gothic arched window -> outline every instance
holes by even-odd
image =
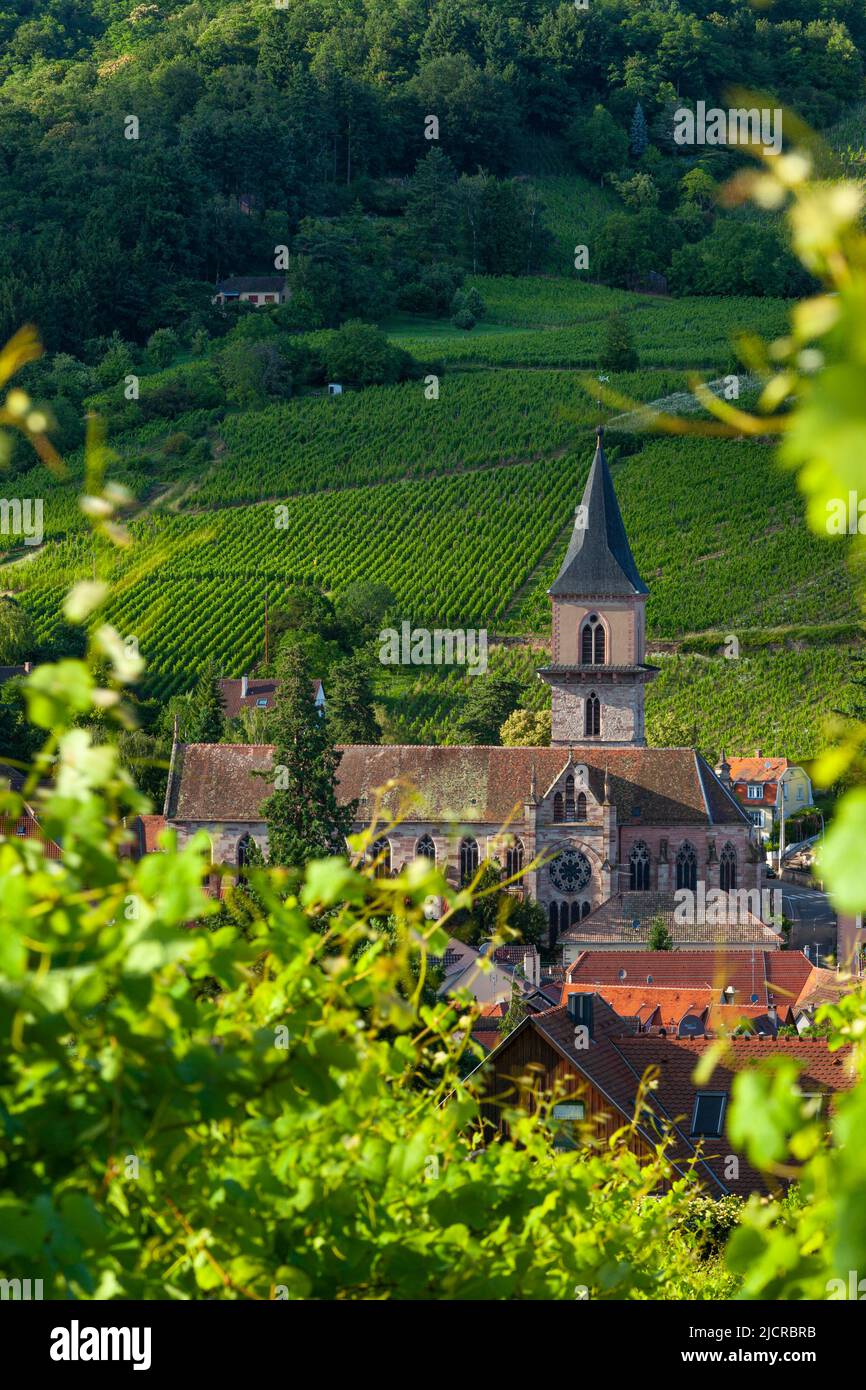
[[[633,847],[629,856],[630,876],[630,891],[645,891],[650,889],[650,852],[645,842],[639,840]]]
[[[560,933],[564,933],[570,925],[573,919],[571,915],[570,907],[568,903],[564,902],[560,905]]]
[[[582,905],[581,916],[584,918],[590,913],[591,909],[591,905],[589,901],[584,901]]]
[[[419,838],[415,848],[415,857],[427,859],[435,864],[436,860],[436,853],[434,841],[430,835],[426,834]]]
[[[575,818],[575,800],[574,791],[575,785],[573,776],[569,775],[566,779],[565,786],[565,820],[568,822],[573,822]]]
[[[460,877],[461,885],[466,885],[474,876],[478,869],[479,861],[479,848],[476,840],[471,837],[465,837],[460,843]]]
[[[696,891],[697,881],[697,859],[694,847],[687,840],[679,848],[676,860],[676,888]]]
[[[246,877],[243,871],[253,858],[255,842],[250,834],[244,834],[239,840],[237,848],[237,864],[239,871],[236,882],[240,885],[247,883]]]
[[[558,935],[559,913],[558,904],[552,901],[549,905],[549,942],[551,949],[556,943]]]
[[[564,818],[563,809],[563,798],[561,793],[557,792],[554,796],[553,805],[553,816],[554,822],[562,822]]]
[[[370,849],[370,857],[374,864],[374,877],[387,877],[391,871],[391,847],[388,838],[380,838],[373,843]]]
[[[587,698],[585,704],[585,724],[584,735],[590,737],[598,736],[600,732],[600,702],[598,696],[593,692]]]
[[[580,822],[587,820],[587,799],[585,794],[582,792],[577,795],[576,810],[576,820]]]
[[[510,879],[523,873],[524,859],[524,847],[521,840],[517,839],[512,846],[508,847],[506,854],[506,877]]]
[[[736,889],[737,885],[737,857],[735,849],[730,843],[726,843],[720,855],[720,886],[722,890],[729,891]]]
[[[570,919],[572,925],[580,921],[581,913],[580,905],[576,900],[571,903]]]
[[[606,640],[605,629],[597,614],[592,613],[588,616],[583,625],[581,633],[581,663],[585,665],[603,665],[606,661]]]

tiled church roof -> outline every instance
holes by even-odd
[[[746,909],[723,913],[708,902],[704,910],[698,905],[693,922],[680,922],[675,892],[617,892],[587,916],[560,934],[560,941],[598,945],[622,943],[623,947],[647,945],[655,920],[661,921],[670,933],[674,944],[699,942],[718,943],[733,946],[765,945],[771,948],[780,944],[779,934]],[[724,915],[727,920],[716,920]]]
[[[393,779],[418,791],[419,797],[413,819],[462,821],[500,826],[529,799],[534,769],[542,795],[565,769],[570,754],[563,748],[453,747],[418,745],[345,745],[338,775],[342,799],[360,801],[361,819],[373,805],[375,791]],[[736,801],[727,794],[707,764],[693,749],[617,748],[589,746],[573,748],[574,762],[587,766],[590,792],[599,801],[603,801],[605,772],[609,774],[611,796],[620,826],[741,824],[747,819]],[[260,821],[260,806],[269,792],[268,782],[256,774],[270,769],[273,748],[264,745],[182,744],[176,748],[167,791],[165,812],[167,819],[222,823],[228,821]],[[395,810],[405,799],[405,793],[396,787],[385,796],[385,806]]]
[[[595,598],[605,595],[646,594],[648,590],[639,575],[629,544],[603,448],[603,432],[599,429],[596,450],[581,502],[580,524],[576,523],[562,567],[549,591],[551,595],[585,596]]]

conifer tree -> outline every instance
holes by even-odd
[[[624,315],[618,311],[608,316],[606,325],[604,346],[600,358],[600,365],[606,368],[623,371],[633,370],[638,366],[639,358],[634,345],[631,328]]]
[[[362,654],[356,653],[339,664],[329,677],[326,694],[326,716],[335,742],[364,744],[379,743],[380,731],[373,708],[373,694],[368,663]]]
[[[344,837],[349,833],[357,803],[339,805],[336,788],[340,757],[328,719],[319,712],[314,699],[312,679],[300,648],[290,648],[282,654],[277,666],[278,691],[269,723],[274,749],[272,771],[262,774],[274,788],[260,809],[267,826],[269,863],[299,868],[312,859],[345,852]]]
[[[648,127],[642,105],[639,100],[635,107],[630,129],[630,147],[632,155],[638,159],[644,154],[648,146]]]
[[[218,664],[211,660],[202,672],[190,699],[190,710],[181,733],[187,743],[216,743],[221,740],[224,728],[224,712],[219,684],[220,674]]]

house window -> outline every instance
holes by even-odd
[[[587,697],[585,704],[585,736],[593,737],[600,735],[600,701],[594,692]]]
[[[565,818],[567,822],[573,822],[575,818],[574,777],[570,775],[566,778],[565,787]]]
[[[797,785],[797,801],[804,801],[804,790],[802,785]]]
[[[696,1096],[691,1129],[692,1136],[717,1137],[722,1135],[726,1098],[726,1093],[714,1092],[698,1092]]]
[[[563,805],[563,798],[561,793],[557,792],[554,796],[553,807],[553,816],[554,822],[562,822],[564,818]]]
[[[254,304],[258,303],[259,296],[256,294],[249,294],[247,298],[250,303]]]
[[[763,824],[763,813],[759,811],[751,811],[747,813],[750,821],[755,826],[760,828]]]
[[[587,820],[587,799],[585,794],[582,792],[578,794],[576,806],[576,820],[580,822]]]
[[[415,857],[427,859],[435,864],[436,860],[436,853],[434,841],[431,836],[426,834],[419,838],[415,848]]]
[[[380,838],[375,841],[369,851],[371,861],[374,863],[374,874],[376,878],[389,877],[391,870],[391,847],[388,838]]]
[[[763,787],[759,785],[750,785],[747,786],[747,799],[754,800],[762,799],[763,795]]]
[[[524,862],[524,847],[521,840],[517,839],[514,844],[507,849],[506,858],[506,877],[509,879],[522,875]]]
[[[726,843],[720,855],[720,888],[725,891],[735,890],[737,886],[737,860],[736,851],[730,843]]]
[[[586,665],[600,665],[605,664],[605,630],[597,614],[591,614],[585,621],[581,634],[581,664]]]
[[[471,837],[465,837],[460,843],[460,883],[465,886],[474,876],[478,869],[479,861],[479,851],[477,842]]]
[[[275,296],[271,294],[265,294],[264,297],[264,303],[274,303]]]
[[[648,891],[650,886],[650,852],[645,842],[639,840],[632,848],[629,858],[630,880],[630,891]]]
[[[578,1140],[574,1133],[574,1126],[584,1121],[585,1117],[585,1106],[582,1101],[558,1104],[553,1107],[551,1118],[554,1137],[553,1148],[558,1151],[572,1151],[578,1148]]]
[[[267,696],[263,698],[258,698],[256,701],[256,708],[267,708],[268,704]]]
[[[684,842],[678,851],[676,863],[676,888],[696,891],[697,877],[697,861],[695,849],[689,842]]]

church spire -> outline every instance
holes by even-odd
[[[572,537],[560,571],[549,591],[550,596],[565,595],[572,597],[610,595],[646,595],[648,591],[639,574],[630,548],[603,448],[603,426],[598,426],[595,454],[587,480],[581,504],[577,509]]]

